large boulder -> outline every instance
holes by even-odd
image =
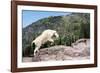
[[[83,55],[87,55],[86,56],[90,55],[90,39],[80,39],[76,41],[77,42],[72,43],[72,47],[75,49],[83,52]]]

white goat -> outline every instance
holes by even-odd
[[[32,41],[31,46],[35,48],[34,50],[34,54],[35,56],[36,52],[38,52],[40,47],[42,46],[40,45],[47,43],[45,42],[50,41],[52,44],[54,41],[53,37],[54,35],[56,39],[60,36],[58,34],[55,30],[51,30],[50,29],[43,31],[41,35],[36,38],[36,39]]]

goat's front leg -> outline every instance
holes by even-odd
[[[49,41],[51,42],[51,46],[54,42],[54,40],[53,39],[49,39]]]
[[[55,41],[52,39],[47,40],[53,43]]]

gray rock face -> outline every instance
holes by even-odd
[[[77,60],[85,59],[89,59],[90,57],[90,40],[88,39],[81,39],[83,40],[79,40],[74,43],[72,43],[72,46],[57,45],[52,47],[40,49],[39,52],[38,51],[34,57],[31,58],[33,59],[29,59],[33,62],[44,61],[53,61],[62,60],[60,61],[69,60],[79,59]],[[24,57],[23,60],[24,62],[24,58],[26,62],[26,60]],[[83,41],[86,40],[85,42]]]
[[[75,49],[80,51],[83,52],[83,55],[86,56],[90,55],[90,39],[80,39],[78,40],[74,43],[72,43],[72,47]]]

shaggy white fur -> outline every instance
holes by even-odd
[[[50,41],[52,44],[54,41],[55,40],[51,37],[55,36],[55,38],[58,38],[59,37],[58,33],[54,30],[52,30],[48,29],[48,30],[43,31],[41,35],[36,38],[36,39],[32,41],[31,45],[33,45],[34,42],[35,45],[34,56],[37,50],[38,53],[40,47],[42,46],[40,45],[47,43],[45,42]]]

